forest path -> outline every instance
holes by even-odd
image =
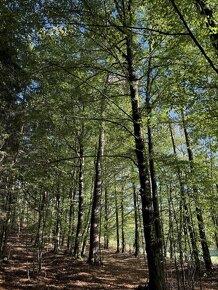
[[[38,272],[39,265],[37,262],[37,257],[38,253],[33,251],[30,241],[30,237],[24,235],[19,238],[13,237],[10,241],[10,261],[4,265],[3,269],[0,269],[0,290],[9,289],[60,289],[87,290],[95,289],[104,290],[108,289],[123,290],[134,289],[140,284],[145,284],[145,277],[147,277],[147,271],[145,268],[145,262],[143,257],[137,258],[130,254],[116,254],[113,250],[102,251],[102,266],[91,266],[87,263],[85,258],[83,261],[74,260],[73,258],[62,253],[56,254],[44,251],[42,258],[41,271]]]
[[[148,274],[143,257],[135,257],[131,254],[127,253],[123,254],[117,254],[112,250],[102,251],[102,266],[91,266],[87,263],[85,258],[83,261],[74,260],[71,256],[64,255],[61,251],[58,255],[48,251],[43,252],[41,267],[41,271],[38,272],[39,265],[37,262],[37,252],[32,248],[30,236],[24,234],[19,237],[12,237],[9,244],[10,252],[10,260],[0,268],[0,290],[12,289],[35,289],[33,290],[42,289],[89,290],[93,289],[104,290],[110,289],[117,290],[122,290],[135,289],[139,284],[144,285]],[[218,269],[216,266],[213,277],[204,277],[202,280],[202,287],[196,287],[195,290],[214,290],[218,289]],[[170,281],[170,286],[169,290],[177,289],[175,282],[175,273],[172,265],[168,265],[168,281]],[[190,290],[189,286],[186,290]]]

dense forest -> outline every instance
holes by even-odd
[[[135,288],[153,290],[183,289],[218,289],[218,175],[217,170],[218,150],[218,5],[216,0],[154,0],[58,0],[1,0],[0,5],[0,271],[0,289],[131,289]],[[65,263],[59,277],[71,265],[80,265],[80,271],[99,272],[107,266],[107,257],[114,257],[111,269],[118,263],[125,265],[123,281],[133,274],[132,279],[134,283],[129,286],[109,285],[113,279],[105,275],[107,287],[97,280],[96,287],[74,284],[50,286],[30,284],[45,278],[46,259],[50,254],[51,271],[55,272],[56,264]],[[20,254],[20,263],[24,271],[10,272],[16,265],[15,260],[21,247],[32,254],[27,266],[24,252]],[[137,274],[144,263],[146,267],[140,279]],[[20,285],[10,284],[10,274],[12,279]]]

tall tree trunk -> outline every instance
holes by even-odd
[[[169,245],[170,259],[173,259],[174,252],[173,251],[173,244],[175,243],[174,238],[174,233],[173,216],[172,201],[171,184],[170,187],[168,195],[168,204],[169,210],[168,214],[169,224],[169,234],[168,232]]]
[[[125,220],[124,222],[124,208],[123,193],[123,189],[122,187],[121,198],[121,233],[122,243],[121,252],[124,253],[125,251],[125,237],[124,224]]]
[[[6,195],[5,200],[3,206],[3,213],[5,214],[5,218],[4,216],[0,218],[0,231],[1,229],[0,236],[0,258],[7,259],[8,259],[8,241],[9,235],[11,228],[11,220],[10,222],[12,212],[13,192],[13,186],[11,187],[9,182],[7,180],[6,188],[5,186],[6,191]]]
[[[212,214],[212,219],[214,227],[214,236],[216,244],[217,251],[218,249],[218,219],[215,214],[214,210],[212,207],[212,212],[211,216]]]
[[[196,206],[196,214],[198,222],[199,233],[201,244],[203,255],[203,256],[205,267],[207,271],[211,271],[212,269],[212,263],[211,259],[208,245],[206,236],[204,223],[202,211],[199,204],[198,197],[198,190],[196,186],[194,184],[193,189],[193,190]],[[190,143],[189,136],[185,123],[184,113],[182,110],[182,116],[183,126],[186,144],[191,173],[194,174],[194,163],[193,165],[194,160],[193,153],[191,149]]]
[[[86,251],[86,246],[89,234],[90,228],[90,222],[91,210],[91,206],[90,205],[89,207],[88,211],[84,224],[84,230],[82,235],[83,239],[82,250],[81,252],[81,256],[84,256]],[[92,182],[90,198],[90,202],[89,204],[91,205],[92,201],[92,197],[93,189],[94,178],[93,177]]]
[[[54,253],[57,253],[59,251],[60,235],[60,217],[61,219],[60,214],[60,198],[59,185],[58,187],[58,191],[56,195],[56,217],[54,233],[54,250],[53,248]]]
[[[69,254],[73,255],[74,250],[75,246],[75,233],[76,229],[75,224],[75,209],[76,193],[76,188],[74,188],[73,194],[72,207],[72,211],[71,228],[70,233],[71,233],[70,237],[71,239],[70,241]]]
[[[163,246],[163,238],[162,227],[160,218],[160,214],[158,198],[157,185],[156,171],[155,171],[153,143],[153,135],[151,122],[151,118],[152,106],[150,102],[151,102],[151,85],[152,81],[151,76],[151,60],[152,50],[151,43],[149,47],[149,52],[150,56],[148,60],[147,80],[146,91],[146,108],[147,126],[148,146],[148,150],[149,166],[151,183],[152,195],[153,206],[154,214],[154,223],[156,238],[158,243],[160,243],[160,247],[162,250]]]
[[[96,162],[95,167],[95,177],[94,188],[92,206],[91,218],[90,233],[90,245],[88,262],[91,264],[99,264],[101,263],[101,259],[99,251],[99,229],[100,207],[101,190],[102,182],[102,163],[104,148],[104,131],[103,124],[101,125],[99,136],[99,142],[98,146]]]
[[[40,202],[38,210],[38,219],[37,230],[35,240],[35,246],[36,246],[40,249],[42,248],[43,242],[41,238],[43,234],[42,235],[43,223],[44,210],[45,206],[46,193],[47,192],[43,191],[40,198]]]
[[[84,196],[84,186],[83,182],[84,168],[84,152],[83,148],[82,139],[80,143],[79,158],[80,161],[79,166],[79,197],[78,216],[77,229],[76,233],[75,242],[74,255],[76,258],[80,258],[81,257],[82,243],[82,238],[83,222],[83,218],[84,212],[83,214],[84,208],[83,210]]]
[[[137,256],[138,256],[139,252],[139,232],[138,223],[139,225],[138,218],[138,209],[137,196],[135,184],[133,184],[133,192],[134,208],[134,212],[135,226],[135,230],[134,247],[135,248],[134,255]]]
[[[108,234],[109,229],[108,224],[109,220],[108,211],[108,190],[106,186],[105,188],[105,212],[104,229],[104,249],[108,249],[109,247],[109,232]]]
[[[119,228],[119,209],[118,204],[117,191],[115,186],[115,207],[116,223],[116,249],[117,247],[116,252],[119,253],[120,251],[120,243]]]
[[[182,180],[182,174],[179,166],[177,162],[176,164],[177,175],[178,179],[180,188],[180,193],[182,205],[184,208],[185,219],[187,224],[190,237],[190,239],[192,247],[192,253],[194,258],[196,270],[199,271],[200,269],[200,264],[199,255],[196,238],[196,234],[193,226],[191,220],[189,210],[187,203],[186,198],[184,183]],[[173,148],[174,155],[177,161],[177,155],[175,142],[172,127],[170,123],[169,126],[171,138],[171,140]]]
[[[68,225],[67,243],[67,247],[66,252],[69,254],[72,248],[72,234],[73,236],[72,228],[74,217],[74,205],[76,193],[77,192],[73,189],[71,189],[69,195],[69,204],[70,202],[69,208]]]
[[[214,201],[214,197],[218,196],[218,185],[213,183],[211,186],[211,197],[212,195],[211,202],[211,210],[210,214],[212,221],[212,222],[214,226],[214,238],[216,245],[216,246],[218,250],[218,215],[216,211],[216,206],[213,201]],[[213,164],[215,164],[211,146],[212,145],[210,142],[210,174],[211,180],[215,180]]]
[[[86,251],[86,247],[89,234],[90,226],[90,221],[89,223],[90,219],[91,207],[89,207],[89,211],[87,215],[87,219],[83,234],[83,241],[82,245],[81,256],[84,256]]]
[[[135,147],[138,166],[140,183],[140,189],[142,205],[142,212],[144,228],[144,233],[146,244],[146,250],[148,262],[149,274],[149,284],[148,286],[149,290],[162,290],[166,289],[165,280],[164,265],[162,249],[162,244],[161,240],[156,235],[154,228],[154,217],[158,214],[154,212],[152,194],[148,166],[148,159],[146,155],[145,143],[143,139],[142,129],[142,125],[141,114],[139,106],[139,82],[137,78],[135,69],[134,64],[134,54],[133,49],[134,43],[132,30],[128,30],[126,34],[127,59],[128,79],[129,84],[131,101],[132,109],[132,115],[135,139]],[[130,14],[130,18],[132,18],[131,3],[129,6]],[[130,26],[132,25],[132,21],[130,21]]]

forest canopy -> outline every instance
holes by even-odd
[[[30,235],[32,246],[41,253],[49,243],[55,253],[62,251],[76,259],[86,256],[90,265],[101,265],[101,249],[113,248],[118,252],[132,251],[135,256],[145,253],[148,269],[147,290],[170,290],[167,278],[167,261],[171,258],[177,271],[185,272],[185,265],[192,269],[196,279],[204,272],[212,274],[214,261],[210,251],[218,249],[218,203],[217,144],[218,130],[217,126],[218,110],[218,6],[215,0],[176,1],[172,0],[140,1],[92,0],[30,1],[14,0],[0,2],[0,205],[0,264],[10,259],[9,248],[10,238],[24,231]],[[195,289],[186,283],[187,275],[176,276],[179,289]]]

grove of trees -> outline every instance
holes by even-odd
[[[31,234],[33,245],[41,252],[47,243],[51,244],[55,253],[64,248],[67,256],[80,259],[87,255],[87,263],[101,265],[101,249],[112,247],[118,252],[132,251],[135,256],[145,251],[149,271],[148,290],[168,290],[166,262],[169,257],[180,274],[178,278],[179,289],[185,289],[185,267],[189,267],[196,278],[205,272],[211,273],[213,269],[209,248],[218,248],[218,203],[217,144],[218,130],[217,124],[218,112],[218,6],[215,0],[194,0],[190,1],[158,0],[154,1],[138,0],[77,0],[43,1],[3,0],[0,4],[0,206],[0,264],[9,256],[7,245],[11,235],[26,230]]]

